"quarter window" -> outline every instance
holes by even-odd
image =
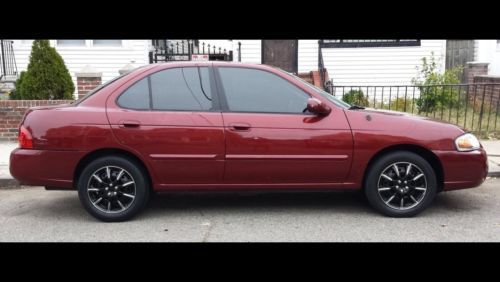
[[[141,110],[146,110],[150,109],[150,100],[148,82],[148,78],[144,78],[136,83],[130,87],[122,94],[120,96],[117,101],[120,106],[125,108]]]
[[[151,75],[151,89],[153,109],[160,110],[175,110],[198,111],[207,111],[212,109],[212,94],[209,85],[208,68],[186,67],[188,68],[176,68],[164,70]]]
[[[242,68],[220,67],[219,71],[222,82],[222,87],[226,97],[229,110],[239,112],[257,112],[280,113],[303,113],[307,106],[307,100],[310,96],[299,88],[282,78],[270,72],[252,69]]]

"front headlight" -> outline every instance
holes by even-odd
[[[456,147],[458,151],[471,151],[475,150],[480,149],[480,143],[478,139],[472,134],[470,133],[466,133],[456,138],[455,143]]]

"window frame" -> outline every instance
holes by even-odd
[[[393,39],[397,41],[385,42],[342,42],[346,39],[331,39],[334,40],[338,40],[341,42],[325,42],[325,38],[320,41],[320,47],[325,48],[357,48],[380,47],[416,47],[421,46],[421,40],[419,39],[411,40],[413,39],[406,39],[412,41],[401,41],[401,39]]]
[[[215,84],[215,78],[212,66],[178,66],[174,67],[166,68],[158,70],[136,80],[117,95],[114,101],[116,105],[120,108],[129,110],[134,111],[142,112],[146,111],[151,112],[221,112],[220,100],[217,92],[217,88]],[[183,110],[175,109],[177,110],[169,109],[155,109],[153,106],[153,102],[151,82],[151,75],[164,71],[165,71],[177,68],[207,68],[209,72],[209,78],[210,88],[212,95],[212,110]],[[119,98],[131,87],[144,79],[148,79],[149,105],[149,109],[137,109],[125,107],[118,103]]]
[[[219,71],[220,68],[237,68],[248,69],[256,71],[261,71],[269,73],[275,76],[279,79],[283,80],[304,93],[309,96],[309,98],[315,97],[309,93],[286,79],[282,77],[271,71],[265,69],[251,68],[240,66],[218,66],[214,68],[215,76],[215,80],[220,97],[221,111],[224,113],[234,113],[257,114],[265,114],[288,115],[313,116],[316,115],[307,111],[302,113],[278,112],[270,112],[264,111],[260,112],[254,111],[238,111],[230,110],[227,100],[227,96],[223,88],[222,82],[222,78]]]

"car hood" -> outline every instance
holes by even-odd
[[[388,110],[381,110],[370,108],[355,110],[346,110],[346,115],[349,120],[352,129],[372,130],[383,131],[399,131],[407,133],[416,130],[420,130],[428,132],[431,130],[438,130],[445,134],[450,134],[458,136],[466,131],[465,129],[456,125],[433,118],[407,113]]]

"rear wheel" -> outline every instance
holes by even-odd
[[[79,198],[82,204],[89,213],[98,219],[105,221],[123,221],[129,219],[138,213],[145,205],[149,197],[149,183],[145,173],[141,167],[135,162],[127,158],[119,156],[109,156],[94,160],[84,168],[79,178],[78,185]]]
[[[435,173],[429,163],[423,158],[418,155],[411,152],[399,151],[382,156],[369,169],[365,183],[365,195],[372,206],[382,214],[393,217],[410,217],[416,215],[424,210],[431,203],[435,196],[437,189],[437,182]]]

